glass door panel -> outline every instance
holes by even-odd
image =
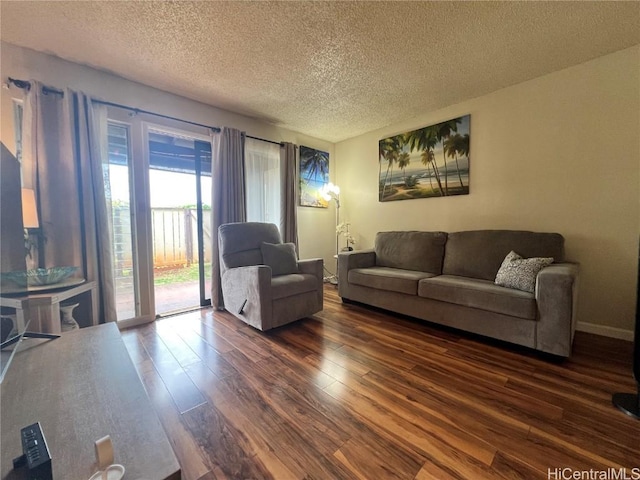
[[[212,179],[211,175],[212,167],[211,161],[212,157],[211,152],[211,145],[209,142],[195,141],[196,168],[196,174],[199,179],[197,195],[200,200],[198,204],[197,213],[198,239],[201,239],[199,252],[200,274],[200,305],[204,306],[211,305],[210,291],[211,293],[212,261],[211,255],[212,249],[212,214],[211,210],[212,200]]]
[[[116,308],[118,321],[136,317],[140,314],[140,307],[137,285],[137,275],[135,266],[134,229],[132,225],[132,213],[131,209],[132,199],[130,164],[131,153],[130,142],[130,131],[128,126],[109,122],[108,127],[108,156],[109,160],[108,169],[105,173],[105,193],[110,204],[112,224],[112,233]]]
[[[202,199],[204,193],[210,198],[211,187],[210,174],[210,162],[211,150],[210,143],[198,141],[186,135],[149,128],[148,134],[151,234],[153,246],[153,268],[155,307],[156,317],[205,305],[205,275],[208,269],[206,252],[211,250],[205,247],[210,241],[204,240],[206,229],[203,220],[207,212]]]

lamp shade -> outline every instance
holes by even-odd
[[[320,194],[324,199],[328,201],[339,196],[340,192],[340,187],[330,182],[323,185],[320,190]]]
[[[39,228],[39,224],[37,211],[35,197],[35,192],[31,189],[27,189],[23,188],[21,192],[22,202],[23,228]]]

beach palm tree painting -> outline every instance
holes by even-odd
[[[329,182],[329,153],[300,145],[299,190],[299,202],[300,206],[306,206],[322,208],[328,208],[328,202],[321,196],[320,191],[324,185]]]
[[[469,194],[469,174],[470,114],[412,131],[379,140],[379,201],[390,201]]]

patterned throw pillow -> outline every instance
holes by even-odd
[[[535,289],[536,277],[541,269],[553,263],[554,259],[550,257],[546,258],[541,257],[537,257],[525,259],[512,250],[505,258],[498,272],[495,280],[495,284],[506,287],[516,289],[533,293]]]

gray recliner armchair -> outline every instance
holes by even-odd
[[[323,309],[323,259],[297,260],[293,245],[283,243],[278,229],[274,224],[252,222],[223,224],[218,230],[221,283],[225,309],[238,318],[259,330],[268,330],[314,314]]]

